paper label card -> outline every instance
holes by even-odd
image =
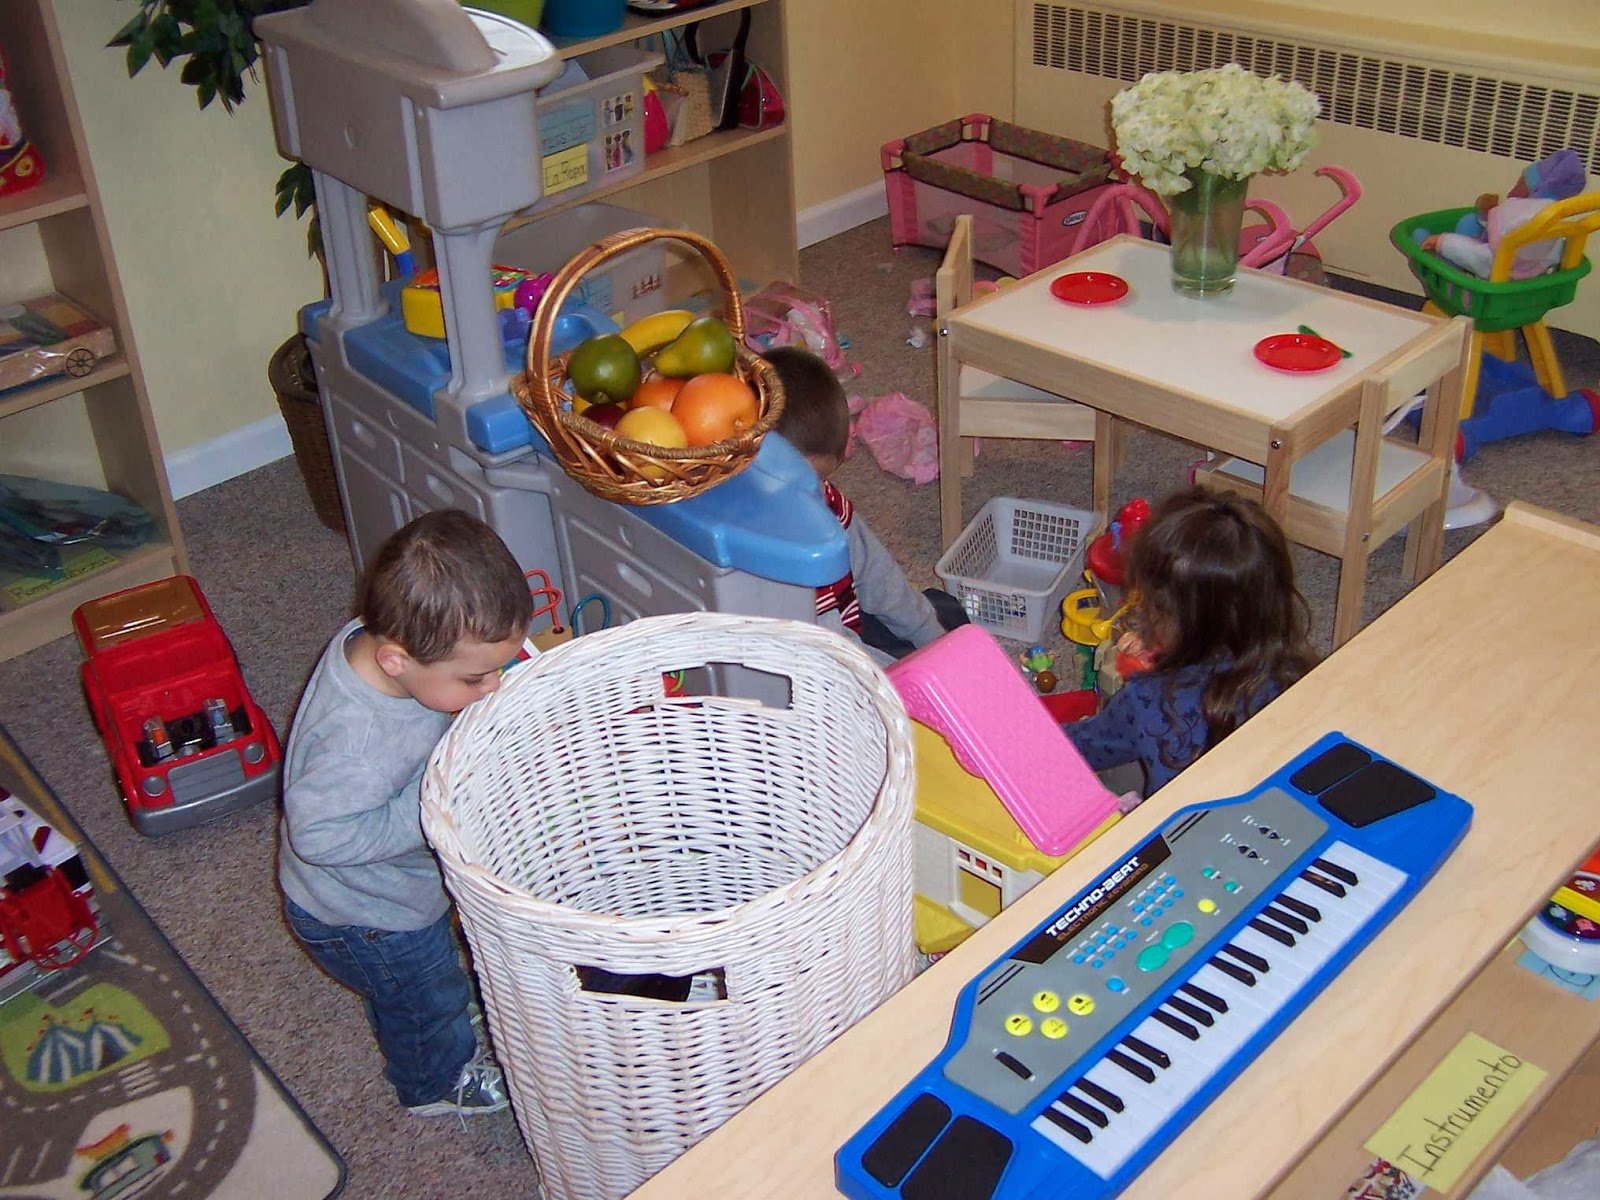
[[[1445,1194],[1522,1107],[1546,1076],[1546,1072],[1478,1035],[1469,1033],[1457,1044],[1365,1144],[1365,1148],[1427,1187]]]

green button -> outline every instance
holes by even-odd
[[[1187,944],[1192,940],[1194,933],[1193,926],[1187,922],[1177,922],[1165,930],[1162,939],[1162,945],[1169,950],[1177,949]]]
[[[1237,892],[1241,885],[1236,881],[1229,880],[1224,885],[1225,891],[1232,893]]]
[[[1168,961],[1169,955],[1168,949],[1160,944],[1153,944],[1142,949],[1136,959],[1136,964],[1139,970],[1148,972],[1156,970],[1163,966]]]

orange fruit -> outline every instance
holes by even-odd
[[[732,437],[750,428],[759,419],[760,409],[756,392],[740,378],[728,373],[704,373],[691,378],[682,388],[672,406],[671,414],[681,425],[691,447],[701,447]]]
[[[684,380],[652,375],[642,382],[634,393],[629,408],[653,407],[664,410],[670,410],[679,392],[685,384]]]
[[[668,448],[683,448],[688,444],[683,428],[671,413],[652,407],[646,407],[627,410],[615,427],[615,433],[619,436]],[[657,479],[665,477],[667,472],[660,467],[643,466],[638,469],[647,478]]]

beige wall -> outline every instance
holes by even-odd
[[[138,78],[128,79],[122,51],[104,48],[132,6],[87,0],[56,0],[56,12],[163,448],[169,455],[277,413],[265,368],[273,349],[292,333],[295,310],[322,294],[321,274],[305,254],[304,225],[273,215],[273,183],[286,164],[276,154],[265,88],[260,86],[231,117],[218,103],[200,112],[191,89],[152,63]]]
[[[1012,0],[801,0],[788,4],[794,150],[797,203],[802,210],[882,180],[879,149],[883,143],[975,110],[1009,118],[1012,104]]]

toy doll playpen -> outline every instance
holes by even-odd
[[[815,626],[761,618],[697,614],[648,618],[585,635],[510,671],[500,691],[459,718],[436,751],[423,784],[422,821],[459,908],[518,1121],[550,1200],[605,1200],[626,1195],[908,982],[913,974],[911,737],[905,710],[891,686],[857,647]],[[663,684],[684,670],[689,686]]]
[[[1114,168],[1108,150],[1001,121],[979,113],[948,122],[881,147],[893,246],[922,245],[942,249],[948,244],[955,217],[969,212],[974,218],[974,257],[1008,274],[1021,278],[1065,257],[1073,250],[1077,229],[1100,190],[1112,181]]]

